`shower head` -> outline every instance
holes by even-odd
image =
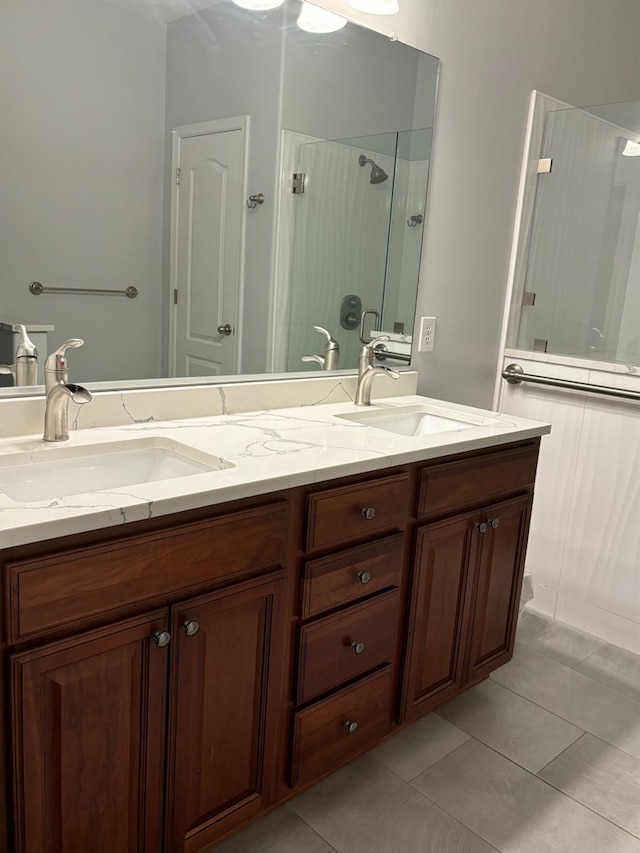
[[[386,172],[371,159],[366,157],[363,153],[359,157],[359,162],[360,166],[365,166],[367,163],[371,165],[372,169],[370,177],[370,184],[374,185],[379,184],[387,180],[388,176]]]

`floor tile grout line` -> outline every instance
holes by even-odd
[[[482,743],[475,738],[471,738],[484,746],[485,746],[500,757],[508,761],[516,767],[563,796],[591,812],[597,817],[603,820],[626,834],[626,835],[635,840],[639,838],[592,808],[554,785],[531,771],[530,771],[492,747]],[[454,815],[449,815],[467,828],[471,832],[480,837],[485,841],[490,844],[487,840],[476,831],[467,826],[460,818]],[[448,814],[451,814],[439,804],[428,797],[417,789],[414,789],[429,801],[433,803]],[[465,745],[464,743],[458,749]],[[431,771],[431,768],[426,769]]]
[[[579,675],[594,682],[599,685],[605,687],[610,690],[635,702],[640,707],[640,701],[618,689],[598,680],[590,675],[579,671],[568,665],[560,662],[526,646],[524,647],[535,655],[560,666],[562,666]],[[500,672],[499,668],[496,672]],[[524,645],[523,643],[518,645]],[[516,690],[511,692],[517,692]]]
[[[282,808],[287,808],[289,812],[299,819],[303,823],[316,835],[325,843],[336,853],[343,853],[325,838],[321,833],[308,823],[308,821],[296,812],[293,809],[289,808],[289,803],[285,803]]]
[[[552,761],[578,741],[583,735],[589,733],[577,725],[544,707],[531,700],[530,698],[523,696],[515,691],[508,688],[503,685],[499,682],[493,679],[492,683],[501,688],[511,693],[526,702],[554,717],[559,721],[565,723],[580,732],[568,746],[563,748],[560,753],[548,762],[542,769],[548,765]],[[463,733],[468,735],[468,738],[474,739],[493,749],[500,754],[504,755],[504,757],[508,758],[508,756],[500,752],[489,744],[484,741],[477,734],[472,734],[462,727],[462,726],[459,722],[453,723],[445,717],[440,717],[451,724],[456,726]],[[525,769],[529,769],[521,765],[516,761],[513,762],[519,765],[517,766],[521,766]],[[438,710],[431,713],[438,713]],[[609,745],[613,747],[613,744],[609,744]],[[595,735],[591,735],[595,737]]]
[[[584,736],[588,734],[592,737],[595,736],[581,729],[582,732],[573,742],[566,747],[553,758],[549,761],[541,768],[537,771],[535,775],[541,778],[540,774],[553,763],[579,742]]]
[[[462,826],[473,835],[479,838],[487,844],[498,853],[503,853],[500,849],[496,847],[477,831],[472,829],[457,816],[453,814],[441,805],[430,798],[423,792],[416,788],[412,783],[422,774],[430,771],[444,760],[472,741],[477,739],[471,736],[467,740],[425,769],[410,781],[402,780],[416,793],[420,796],[428,803],[434,806]],[[391,768],[386,768],[397,776]]]
[[[538,707],[553,714],[565,722],[575,727],[580,729],[585,733],[597,738],[601,740],[609,746],[616,749],[637,760],[640,760],[638,756],[634,755],[616,744],[611,743],[600,736],[592,732],[587,729],[583,729],[575,723],[556,713],[551,711],[528,697],[524,696],[511,688],[501,684],[506,689],[515,694],[531,702]],[[619,694],[628,698],[632,698],[623,694]]]
[[[640,840],[640,835],[631,832],[605,815],[597,811],[592,807],[586,803],[583,802],[576,797],[560,788],[551,781],[537,777],[552,788],[591,812],[603,820],[620,830],[633,839]]]

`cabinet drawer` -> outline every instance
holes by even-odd
[[[161,532],[124,538],[107,544],[62,552],[50,557],[8,563],[7,623],[10,642],[49,631],[59,626],[78,624],[126,606],[130,608],[137,603],[169,596],[179,590],[197,588],[251,571],[278,565],[284,561],[286,542],[287,504],[280,503],[175,527]]]
[[[418,517],[439,515],[485,504],[496,495],[532,489],[534,484],[538,455],[538,444],[507,450],[500,450],[471,459],[431,466],[423,469],[420,474]]]
[[[409,493],[409,477],[405,473],[351,486],[346,486],[313,494],[309,496],[307,542],[307,549],[312,550],[337,545],[402,524],[406,521]]]
[[[399,585],[403,556],[404,534],[400,533],[369,544],[350,549],[328,557],[308,561],[304,567],[302,587],[302,617],[306,618],[354,601],[384,589]]]
[[[392,688],[393,684],[391,666],[386,668],[296,714],[294,724],[290,776],[291,785],[305,784],[312,781],[373,745],[393,728]]]
[[[371,600],[351,607],[346,610],[302,627],[300,631],[297,702],[301,704],[394,658],[399,593],[396,589],[382,594]]]

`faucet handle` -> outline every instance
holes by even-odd
[[[48,395],[54,385],[62,383],[66,383],[69,381],[68,366],[68,362],[65,356],[65,351],[69,348],[77,348],[84,345],[84,340],[79,338],[73,338],[66,341],[47,357],[44,368],[46,393]]]
[[[71,348],[78,348],[84,345],[84,340],[79,338],[73,338],[66,341],[60,345],[53,355],[60,356],[64,356],[66,349]]]
[[[337,343],[330,332],[326,328],[319,326],[314,326],[314,330],[321,334],[325,335],[329,344],[333,344]]]

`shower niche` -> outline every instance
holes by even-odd
[[[303,370],[302,355],[321,351],[322,342],[314,328],[321,320],[341,346],[339,368],[355,368],[362,344],[380,332],[392,336],[387,348],[408,360],[415,316],[416,284],[419,273],[431,148],[432,128],[428,128],[333,140],[321,140],[283,133],[283,161],[292,165],[282,207],[280,257],[289,257],[288,268],[279,270],[282,333],[279,337],[280,370]],[[292,175],[297,175],[296,193],[290,190]],[[389,359],[389,364],[403,365],[401,360]]]

